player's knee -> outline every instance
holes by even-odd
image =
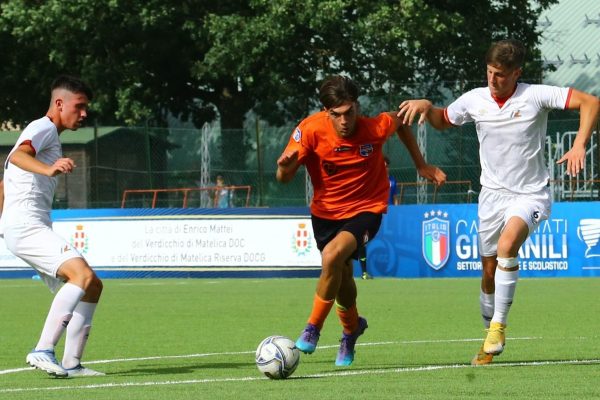
[[[508,237],[503,235],[499,240],[497,246],[497,253],[500,254],[512,256],[517,256],[519,249],[522,245],[522,241],[517,238]]]
[[[322,253],[322,260],[323,268],[328,269],[333,269],[336,265],[340,264],[341,256],[341,250],[336,247],[330,246],[326,246]]]
[[[482,274],[482,278],[485,283],[494,282],[495,274],[495,270],[487,269],[483,269]]]
[[[498,266],[503,268],[505,269],[509,269],[514,268],[518,266],[518,258],[516,257],[497,257],[498,265]]]

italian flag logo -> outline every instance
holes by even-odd
[[[424,214],[425,219],[422,224],[422,246],[423,256],[428,265],[435,270],[441,269],[446,263],[449,257],[450,229],[450,224],[448,220],[448,214],[443,211],[432,211]]]

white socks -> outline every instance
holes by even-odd
[[[70,369],[78,366],[88,339],[92,318],[98,303],[79,302],[76,307],[67,328],[64,353],[62,362],[63,368]]]
[[[50,308],[38,343],[35,350],[54,350],[55,345],[59,340],[63,332],[69,323],[73,315],[73,311],[85,292],[79,287],[70,283],[66,283],[56,294]]]
[[[482,319],[484,325],[486,329],[488,329],[494,313],[495,297],[495,293],[488,294],[484,293],[482,289],[480,292],[480,307]]]
[[[518,270],[512,271],[504,271],[498,268],[495,274],[495,306],[492,321],[501,323],[506,326],[507,320],[509,310],[512,304],[518,278]]]

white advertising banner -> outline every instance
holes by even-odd
[[[143,219],[54,221],[53,229],[81,252],[92,267],[224,267],[321,266],[320,255],[313,237],[310,218],[270,219],[203,219]]]

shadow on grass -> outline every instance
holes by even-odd
[[[244,368],[254,367],[254,363],[199,363],[195,364],[174,366],[166,366],[162,365],[148,366],[132,368],[128,370],[124,370],[120,372],[114,373],[114,375],[123,376],[133,376],[173,374],[188,374],[204,370],[220,370]]]

